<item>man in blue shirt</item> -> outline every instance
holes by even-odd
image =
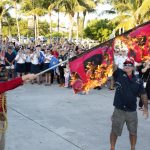
[[[134,61],[132,58],[128,58],[124,63],[124,65],[123,69],[124,70],[118,69],[113,74],[116,85],[116,91],[113,104],[115,108],[112,117],[112,128],[111,132],[110,137],[111,150],[115,150],[115,146],[117,139],[118,136],[121,136],[124,124],[125,123],[126,123],[129,133],[130,140],[131,146],[131,150],[135,150],[135,147],[137,139],[137,131],[138,119],[136,109],[137,105],[136,104],[138,95],[139,97],[140,95],[142,99],[144,104],[144,108],[143,115],[145,115],[147,119],[149,114],[148,111],[148,102],[146,93],[144,89],[142,81],[134,75]]]

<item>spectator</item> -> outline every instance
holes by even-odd
[[[59,69],[59,75],[60,87],[63,86],[64,86],[65,82],[64,71],[65,65],[63,64],[58,67]],[[59,63],[60,63],[65,60],[65,55],[64,50],[61,50],[60,54],[58,58],[59,59]]]
[[[40,72],[39,59],[40,55],[38,51],[37,53],[36,49],[31,55],[31,73],[36,74]],[[37,81],[37,83],[40,84],[40,81],[38,76]],[[34,82],[35,81],[32,81],[32,85]]]
[[[44,62],[44,51],[42,51],[41,45],[37,45],[36,48],[36,52],[38,56],[38,64],[41,72],[43,70]],[[42,75],[41,75],[39,76],[38,76],[37,80],[38,78],[38,84],[41,84],[42,80]]]
[[[30,49],[27,49],[26,52],[26,64],[25,62],[26,68],[26,74],[30,73],[31,71],[31,53]]]
[[[145,86],[148,97],[149,103],[150,101],[150,59],[148,59],[145,63],[145,65],[143,67],[142,72],[144,76],[144,81],[145,85],[143,86]]]
[[[15,54],[13,51],[13,47],[11,45],[10,47],[9,45],[8,50],[5,54],[5,58],[6,68],[7,69],[9,73],[9,77],[15,78],[14,77],[14,71],[15,67],[14,69],[15,59],[16,55]]]
[[[44,70],[48,69],[49,67],[50,61],[53,56],[51,54],[50,49],[46,49],[48,50],[45,50],[44,59]],[[54,73],[52,72],[54,71],[50,70],[46,72],[45,75],[45,81],[46,81],[45,85],[48,86],[46,85],[51,85],[51,72]]]
[[[16,61],[16,68],[17,76],[20,77],[25,74],[25,66],[26,56],[23,52],[23,50],[19,50],[15,59]]]
[[[69,87],[69,85],[70,73],[69,64],[67,64],[65,69],[64,70],[65,84],[64,88],[65,87]]]
[[[0,64],[3,66],[5,66],[5,52],[6,51],[2,50],[0,52]]]

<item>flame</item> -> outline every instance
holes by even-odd
[[[142,61],[147,62],[145,61],[150,60],[150,55],[146,56],[145,55],[142,59]]]
[[[87,81],[86,83],[83,83],[82,90],[83,92],[87,93],[92,89],[98,86],[102,86],[103,85],[107,82],[108,78],[108,77],[112,76],[113,72],[113,66],[111,63],[110,65],[104,64],[98,65],[96,68],[90,61],[86,67],[86,71]],[[77,73],[74,73],[71,78],[71,85],[73,85],[78,78],[77,75]]]
[[[104,64],[100,64],[102,65],[98,65],[96,68],[94,67],[92,68],[95,68],[96,69],[92,71],[94,72],[91,73],[90,79],[89,77],[87,84],[86,82],[83,87],[84,87],[83,90],[84,91],[87,93],[89,91],[94,88],[98,86],[101,86],[105,84],[106,83],[109,76],[112,76],[113,71],[112,67],[112,63],[111,65]]]
[[[136,51],[135,47],[136,45],[139,46],[142,51],[147,47],[148,49],[148,56],[142,56],[142,61],[147,61],[145,60],[149,59],[150,55],[150,36],[148,36],[146,37],[146,41],[144,41],[144,36],[133,37],[129,36],[121,36],[115,39],[116,43],[115,46],[116,47],[124,47],[124,43],[125,44],[129,52],[131,50]],[[118,42],[116,41],[120,41],[121,42]]]
[[[75,73],[71,74],[70,86],[71,85],[72,86],[78,78],[77,75],[77,73]]]

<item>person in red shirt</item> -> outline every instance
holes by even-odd
[[[55,46],[52,52],[52,55],[57,58],[58,58],[59,54],[57,50],[57,46],[56,48]]]
[[[0,150],[4,150],[5,148],[5,133],[7,126],[7,119],[6,115],[7,111],[6,100],[5,92],[16,88],[19,86],[23,85],[24,81],[31,80],[37,77],[35,76],[37,75],[32,74],[29,74],[25,75],[21,77],[16,78],[9,81],[3,82],[0,83]]]

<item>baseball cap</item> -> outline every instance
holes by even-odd
[[[134,59],[132,58],[127,58],[124,63],[124,65],[127,64],[132,64],[130,65],[134,66]]]

